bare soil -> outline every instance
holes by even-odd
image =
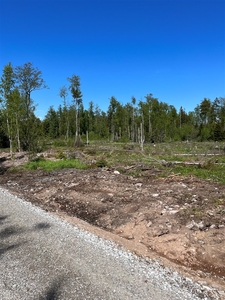
[[[120,169],[120,173],[114,168],[97,168],[85,170],[65,169],[58,171],[46,172],[42,170],[30,171],[21,170],[14,172],[10,171],[10,167],[20,165],[27,161],[26,155],[17,155],[13,161],[9,158],[8,153],[0,153],[0,186],[41,207],[47,211],[54,212],[73,222],[83,224],[89,224],[89,229],[119,242],[140,256],[161,258],[162,262],[172,264],[203,281],[217,283],[224,288],[225,284],[225,189],[224,185],[190,176],[186,177],[175,175],[160,177],[162,171],[153,166],[136,165],[131,167],[139,170],[139,177],[131,176],[131,168]]]

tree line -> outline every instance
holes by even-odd
[[[72,140],[75,146],[79,146],[83,141],[96,140],[105,140],[115,142],[138,142],[143,148],[143,143],[148,142],[182,141],[186,140],[205,141],[209,140],[220,141],[225,139],[225,98],[221,97],[212,100],[205,98],[197,105],[193,111],[187,113],[182,105],[178,111],[174,106],[160,101],[150,93],[145,96],[143,100],[137,100],[133,95],[128,103],[122,105],[113,95],[109,100],[109,105],[106,112],[102,111],[98,105],[91,101],[87,109],[83,107],[80,77],[76,75],[67,78],[68,86],[59,87],[59,96],[63,100],[57,109],[50,105],[44,120],[40,120],[35,114],[36,105],[31,97],[31,93],[38,89],[48,88],[42,77],[42,73],[39,69],[34,67],[32,63],[28,62],[21,66],[13,67],[10,62],[4,67],[0,81],[0,147],[9,147],[11,155],[16,151],[24,150],[36,152],[40,146],[40,140],[47,139],[62,139],[68,143]],[[72,99],[68,102],[69,94]]]

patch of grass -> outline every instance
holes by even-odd
[[[165,160],[169,162],[173,162],[177,161],[182,162],[187,161],[187,157],[185,156],[171,156],[163,155],[159,155],[158,158],[160,160]],[[190,160],[189,156],[188,159]]]
[[[206,214],[198,208],[197,209],[196,207],[192,209],[192,214],[197,217],[201,218]]]
[[[178,173],[185,176],[192,175],[194,175],[200,178],[214,180],[212,181],[219,182],[225,184],[225,166],[223,165],[218,165],[214,164],[212,168],[212,166],[208,167],[190,166],[176,166],[171,170],[175,173]]]
[[[58,170],[66,168],[86,169],[87,169],[87,166],[83,163],[76,159],[71,159],[73,160],[67,160],[51,161],[47,160],[35,161],[30,162],[25,165],[24,166],[25,169],[32,170],[43,169],[49,172],[54,170]]]
[[[216,207],[225,206],[225,199],[221,198],[222,199],[218,199],[214,201],[215,208]]]
[[[8,173],[15,174],[21,171],[23,171],[23,169],[20,165],[19,167],[12,167],[6,170],[6,175]]]

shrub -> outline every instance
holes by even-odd
[[[66,159],[66,154],[61,150],[56,153],[56,158],[59,159]]]
[[[96,166],[102,168],[102,167],[106,167],[108,165],[106,160],[104,158],[100,158],[96,163]]]

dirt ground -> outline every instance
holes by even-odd
[[[153,166],[136,165],[131,168],[125,168],[120,172],[113,168],[97,168],[85,170],[65,169],[48,173],[42,170],[10,172],[9,167],[22,164],[27,160],[26,156],[20,154],[11,162],[7,153],[2,152],[0,156],[0,186],[41,207],[47,211],[54,212],[73,222],[80,223],[80,225],[108,238],[120,243],[138,255],[147,257],[160,259],[163,264],[169,263],[203,281],[218,284],[225,289],[225,185],[199,179],[193,176],[185,177],[174,175],[164,178],[159,177],[161,171]],[[130,175],[132,168],[141,169],[141,175],[137,178]]]

